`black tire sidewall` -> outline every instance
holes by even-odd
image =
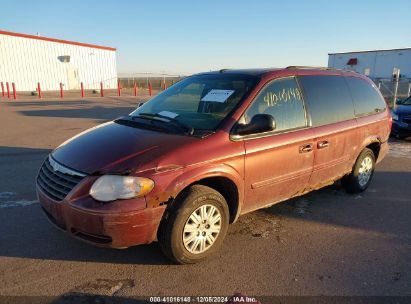
[[[188,195],[182,202],[181,206],[177,209],[175,213],[171,215],[173,224],[169,231],[170,235],[170,249],[173,259],[179,263],[185,264],[198,262],[206,258],[218,249],[222,243],[227,232],[229,223],[229,212],[227,204],[223,196],[215,190],[205,186],[202,186],[200,191],[196,191]],[[192,254],[184,246],[182,237],[183,235],[183,229],[189,217],[196,209],[205,204],[211,205],[217,208],[221,215],[221,230],[213,246],[201,254]]]

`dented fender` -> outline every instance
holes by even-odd
[[[240,213],[241,207],[244,197],[244,181],[241,176],[241,173],[237,171],[234,167],[227,164],[219,164],[211,165],[209,164],[205,166],[191,166],[179,169],[175,171],[157,174],[151,177],[155,182],[154,190],[146,196],[147,208],[153,208],[167,204],[177,197],[180,192],[188,186],[206,178],[217,177],[224,177],[232,181],[236,185],[238,193],[239,201],[238,214]]]

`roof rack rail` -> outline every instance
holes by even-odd
[[[330,70],[339,70],[339,69],[327,67],[321,67],[305,66],[288,66],[284,69],[313,69]]]

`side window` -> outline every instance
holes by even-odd
[[[354,118],[354,111],[353,102],[347,85],[343,76],[300,76],[299,80],[302,86],[303,92],[310,111],[312,123],[313,126],[319,126],[347,120]]]
[[[275,131],[282,131],[306,126],[306,120],[304,104],[301,93],[296,82],[295,78],[285,78],[281,79],[275,80],[266,85],[255,99],[252,104],[245,113],[245,117],[246,123],[249,123],[253,116],[257,114],[268,114],[274,117],[276,123],[276,127]]]
[[[355,114],[357,117],[376,113],[385,110],[386,106],[385,102],[378,92],[376,87],[370,84],[366,81],[362,79],[354,77],[347,77],[346,80],[352,95],[354,106]]]

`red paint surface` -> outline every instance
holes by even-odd
[[[43,98],[42,97],[41,87],[39,81],[37,86],[38,94],[39,99]]]
[[[151,81],[149,81],[148,86],[149,92],[149,96],[152,96],[152,86]]]
[[[13,99],[16,100],[17,98],[17,94],[16,89],[14,81],[12,84],[13,94]]]
[[[130,244],[145,244],[150,243],[156,239],[156,234],[158,226],[166,206],[155,208],[145,208],[145,202],[144,198],[136,200],[134,208],[140,208],[141,209],[128,212],[118,213],[119,212],[92,213],[66,200],[58,204],[50,199],[39,190],[38,195],[42,206],[56,221],[60,225],[64,225],[67,233],[74,237],[86,242],[102,247],[107,247],[122,248],[130,246]],[[84,232],[91,234],[104,236],[112,238],[112,242],[107,244],[100,244],[83,238],[75,232]]]
[[[64,98],[63,85],[64,84],[60,83],[60,98],[63,99]]]
[[[137,96],[137,85],[135,81],[134,84],[134,96]]]
[[[100,83],[100,89],[101,87],[100,92],[101,97],[104,97],[104,93],[103,82]]]
[[[118,80],[117,86],[118,96],[121,96],[121,90],[120,81]]]
[[[9,84],[10,83],[6,82],[7,96],[7,98],[10,98],[10,91]]]
[[[81,84],[81,97],[84,97],[84,86],[82,81]]]

